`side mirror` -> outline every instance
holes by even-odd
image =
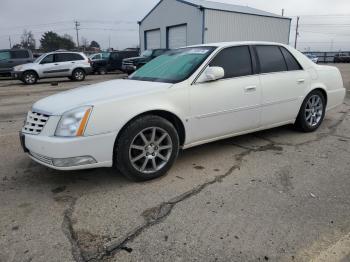
[[[221,67],[217,67],[213,66],[215,67],[207,67],[198,79],[197,82],[198,83],[210,82],[224,78],[225,74],[224,69]]]

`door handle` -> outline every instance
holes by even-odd
[[[245,92],[255,92],[257,88],[257,86],[249,86],[244,88]]]
[[[304,83],[305,81],[305,79],[299,79],[298,78],[297,83]]]
[[[56,66],[60,64],[56,63],[54,65]]]

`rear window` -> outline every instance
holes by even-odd
[[[55,60],[56,62],[60,62],[73,61],[84,60],[84,59],[80,54],[70,53],[59,53],[61,54],[56,54],[55,57],[56,57]]]
[[[268,73],[277,72],[288,71],[287,66],[283,55],[281,51],[278,46],[256,46],[257,55],[258,55],[260,63],[261,71],[261,73]]]
[[[290,52],[283,47],[280,47],[281,50],[285,59],[289,71],[299,70],[303,69],[302,68],[298,62]],[[310,55],[310,57],[315,57],[314,55]]]
[[[10,59],[10,52],[8,51],[0,51],[0,62],[2,60],[6,60]]]
[[[13,50],[15,51],[11,51],[11,55],[13,59],[29,58],[30,56],[29,57],[29,52],[26,50]]]

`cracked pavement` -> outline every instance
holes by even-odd
[[[51,170],[34,163],[21,151],[17,133],[23,123],[24,115],[33,101],[50,94],[75,87],[82,83],[60,82],[56,88],[45,82],[33,87],[26,87],[15,81],[0,80],[0,216],[0,261],[268,261],[350,261],[350,126],[350,65],[339,65],[348,91],[345,104],[328,113],[322,126],[317,132],[309,134],[300,133],[287,126],[229,139],[185,150],[167,176],[156,180],[143,183],[130,182],[110,169],[64,172]],[[115,75],[90,76],[86,84],[119,77]]]

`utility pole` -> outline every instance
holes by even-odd
[[[10,35],[9,38],[10,50],[12,48],[12,44],[11,37]]]
[[[77,47],[79,51],[79,45],[80,47],[79,42],[79,32],[80,28],[79,30],[80,23],[77,21],[75,21],[75,26],[77,41]]]
[[[284,16],[284,11],[286,10],[282,9],[282,16]]]
[[[294,47],[296,50],[297,46],[297,42],[299,34],[299,21],[300,17],[298,15],[297,19],[296,30],[295,39],[295,43]]]

